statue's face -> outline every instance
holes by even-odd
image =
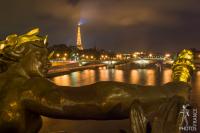
[[[24,58],[21,63],[23,68],[24,68],[25,71],[30,77],[41,76],[43,77],[47,71],[48,65],[48,52],[47,48],[41,48],[33,46],[26,56]]]

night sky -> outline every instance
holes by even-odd
[[[0,39],[4,39],[6,35],[13,33],[23,33],[35,27],[39,27],[43,34],[49,34],[49,42],[51,45],[55,44],[64,43],[68,45],[75,45],[76,31],[77,22],[81,21],[84,47],[89,48],[94,47],[103,48],[107,50],[123,51],[138,50],[146,50],[162,52],[175,51],[185,48],[195,48],[200,49],[200,1],[196,0],[145,0],[141,1],[129,0],[1,0],[0,3],[1,6],[0,11]]]

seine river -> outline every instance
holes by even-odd
[[[134,84],[151,85],[158,85],[166,83],[171,81],[172,70],[167,68],[162,70],[158,69],[134,69],[129,65],[125,65],[127,66],[123,66],[116,68],[118,69],[107,69],[104,67],[94,70],[88,70],[73,72],[69,74],[55,77],[51,79],[52,81],[58,85],[67,86],[81,86],[91,84],[100,81],[114,81],[130,83]],[[95,121],[91,120],[83,121],[59,120],[55,119],[43,118],[43,126],[40,132],[41,133],[117,133],[124,132],[121,130],[125,130],[126,132],[130,132],[129,121],[130,120],[106,121]],[[200,102],[200,71],[194,74],[192,95],[191,97],[191,101],[196,104]]]

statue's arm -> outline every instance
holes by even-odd
[[[22,102],[27,109],[38,114],[50,117],[57,118],[80,119],[107,119],[107,116],[116,115],[115,117],[121,117],[129,114],[123,114],[122,111],[126,112],[130,105],[132,100],[134,97],[128,88],[129,86],[126,87],[126,85],[121,83],[113,83],[111,82],[94,84],[81,87],[68,87],[58,86],[51,82],[47,80],[42,78],[33,79],[26,83],[25,88],[29,88],[22,92],[22,97],[21,95]],[[112,113],[113,111],[117,114]]]

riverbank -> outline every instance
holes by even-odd
[[[90,64],[92,65],[81,66],[77,66],[71,67],[65,66],[53,67],[49,69],[47,74],[46,75],[47,78],[53,77],[61,75],[68,74],[75,71],[81,71],[87,69],[95,69],[97,68],[107,66],[104,64]]]

